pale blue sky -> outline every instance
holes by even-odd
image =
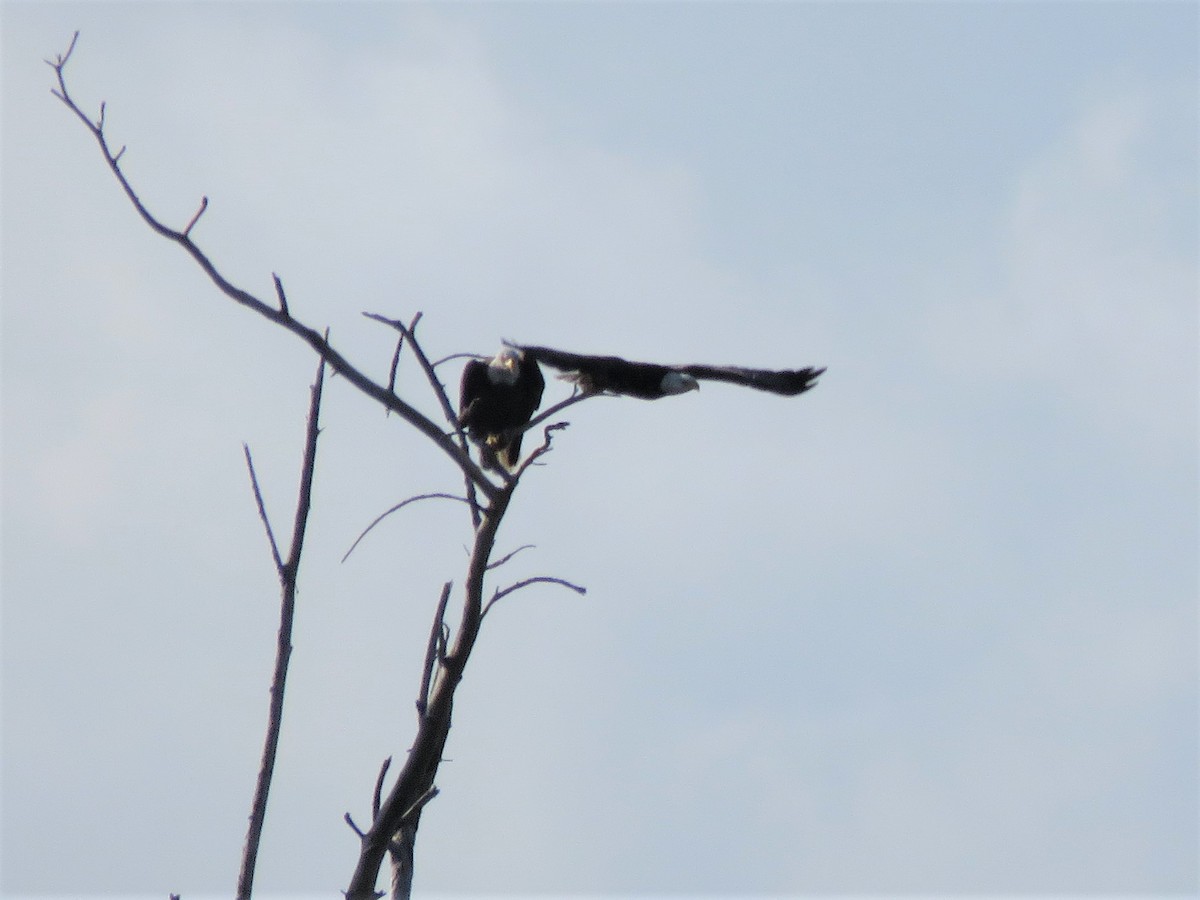
[[[261,735],[275,626],[277,587],[242,469],[241,441],[250,443],[276,523],[288,519],[313,361],[305,349],[217,295],[189,261],[136,220],[86,133],[50,95],[45,64],[80,29],[71,89],[88,110],[107,100],[109,133],[147,204],[177,225],[210,197],[195,237],[232,280],[265,297],[278,271],[295,312],[376,373],[386,371],[392,340],[359,311],[407,317],[419,309],[429,352],[492,351],[503,338],[663,361],[830,367],[818,390],[791,401],[718,385],[658,403],[598,399],[575,409],[546,466],[528,475],[501,538],[506,549],[531,542],[504,580],[551,573],[589,586],[586,599],[545,588],[512,597],[490,617],[461,694],[439,796],[422,819],[417,887],[424,894],[1188,893],[1198,890],[1197,679],[1197,6],[1188,3],[768,4],[4,4],[3,9],[3,801],[2,892],[197,894],[232,891]],[[378,762],[408,746],[420,658],[441,581],[458,577],[469,532],[458,507],[429,505],[389,520],[343,565],[339,557],[378,512],[413,493],[455,489],[454,469],[335,379],[329,388],[281,760],[258,874],[263,892],[337,895],[356,850],[342,813],[365,819]],[[403,390],[432,412],[417,371],[404,370]]]

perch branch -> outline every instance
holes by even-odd
[[[604,396],[613,396],[594,393],[576,392],[566,399],[548,408],[532,419],[523,428],[524,432],[530,430],[565,409],[571,406],[593,397]]]

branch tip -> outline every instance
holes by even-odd
[[[257,478],[248,444],[243,443],[244,454],[260,519],[264,526],[270,547],[273,561],[281,578],[285,576],[285,566],[265,508],[265,505]]]
[[[207,208],[208,202],[207,196],[203,196],[199,208],[188,223],[182,233],[185,238],[189,236],[191,231]]]
[[[492,597],[482,609],[481,618],[501,599],[508,595],[531,585],[541,583],[555,584],[564,587],[581,595],[586,595],[587,591],[586,587],[576,584],[561,578],[550,576],[537,576],[520,581],[505,588],[496,590]]]
[[[372,807],[373,820],[378,818],[382,800],[382,789],[384,780],[392,761],[392,756],[387,756],[383,762],[375,784],[373,796]]]
[[[279,275],[273,272],[272,276],[279,302],[280,310],[281,314],[290,317],[287,301],[283,286]],[[326,342],[328,339],[328,329],[325,335]]]
[[[350,813],[346,812],[343,818],[346,823],[355,833],[361,840],[365,841],[367,837],[366,833],[359,828],[354,821]]]

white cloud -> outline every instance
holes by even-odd
[[[1161,95],[1148,90],[1124,92],[1090,104],[1020,175],[999,234],[1001,248],[996,265],[996,285],[934,309],[931,342],[956,375],[1008,384],[1011,389],[1061,399],[1069,410],[1150,462],[1179,461],[1195,439],[1197,288],[1196,247],[1170,239],[1181,220],[1195,237],[1196,182],[1183,171],[1188,155],[1179,147],[1192,139]],[[1176,159],[1175,167],[1162,167],[1163,158]]]

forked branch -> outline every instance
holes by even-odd
[[[446,420],[450,424],[459,447],[469,456],[469,444],[461,423],[448,395],[445,386],[438,377],[434,365],[429,360],[415,334],[415,328],[422,315],[419,311],[407,327],[402,322],[378,314],[363,312],[365,317],[389,326],[399,332],[399,337],[391,371],[389,386],[393,385],[401,348],[406,339],[423,371],[441,407]],[[470,503],[473,526],[477,528],[480,520],[480,511],[473,481],[469,476],[466,480],[467,499]]]
[[[245,453],[257,507],[268,537],[281,588],[280,622],[277,637],[276,657],[270,690],[268,723],[238,880],[237,900],[249,900],[252,892],[255,869],[280,736],[294,617],[297,580],[309,513],[319,431],[318,423],[326,361],[321,359],[312,388],[298,498],[293,523],[291,543],[286,560],[282,558],[266,511],[248,446]]]

